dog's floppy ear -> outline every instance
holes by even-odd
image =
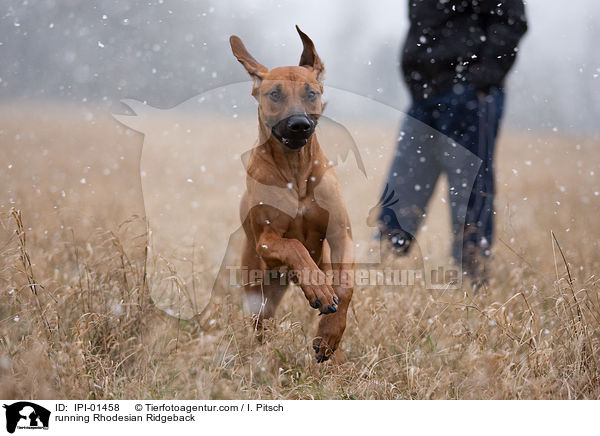
[[[303,45],[303,51],[300,59],[299,66],[308,67],[313,69],[317,74],[317,78],[319,82],[323,81],[325,73],[324,65],[318,55],[311,39],[296,25],[296,29],[302,41]]]
[[[237,59],[244,67],[251,77],[254,83],[253,90],[253,94],[255,93],[268,70],[266,67],[261,64],[248,52],[240,38],[233,34],[230,38],[230,44],[234,55]]]

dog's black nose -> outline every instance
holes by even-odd
[[[316,127],[316,119],[309,118],[306,114],[298,113],[282,119],[273,126],[271,130],[274,137],[284,145],[293,150],[298,150],[307,144]]]
[[[305,133],[311,130],[312,125],[309,119],[304,115],[294,115],[289,117],[288,121],[287,126],[290,131],[294,133]]]

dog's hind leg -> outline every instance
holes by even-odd
[[[262,342],[265,328],[263,321],[273,317],[280,302],[287,289],[288,285],[279,283],[273,283],[273,274],[271,277],[271,284],[260,283],[256,286],[248,285],[246,288],[246,300],[251,311],[253,319],[253,328],[259,341]],[[265,275],[269,276],[269,273],[277,273],[276,271],[266,271]],[[276,274],[274,280],[280,280]]]
[[[245,296],[247,306],[253,318],[253,325],[258,339],[262,341],[264,331],[263,320],[271,318],[275,315],[276,310],[288,286],[287,274],[281,275],[277,270],[267,270],[265,264],[256,253],[254,246],[250,244],[246,241],[242,256],[242,267],[247,269],[247,280],[244,284]]]

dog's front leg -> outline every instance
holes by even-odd
[[[287,266],[295,272],[299,285],[312,308],[318,309],[323,314],[335,313],[338,309],[338,299],[331,285],[327,283],[325,273],[319,269],[304,246],[296,239],[287,239],[273,231],[265,230],[260,235],[257,242],[256,253],[268,264],[282,264]]]
[[[325,242],[323,248],[323,255],[322,268],[331,271],[333,289],[339,299],[338,312],[324,316],[320,320],[316,336],[313,342],[313,346],[318,362],[326,361],[333,355],[338,362],[344,362],[343,354],[338,349],[341,339],[346,327],[346,320],[348,308],[353,294],[354,274],[354,247],[352,239],[350,221],[345,206],[337,178],[333,170],[326,172],[321,182],[314,191],[317,203],[329,211]]]
[[[313,342],[313,347],[316,353],[317,361],[322,362],[327,360],[335,353],[335,361],[340,363],[344,361],[343,355],[338,348],[346,326],[347,311],[353,294],[354,271],[353,266],[354,261],[352,240],[348,231],[337,235],[329,235],[323,250],[323,270],[331,270],[331,278],[332,286],[339,300],[337,312],[322,316],[319,322],[317,334]],[[329,245],[331,248],[329,253]]]

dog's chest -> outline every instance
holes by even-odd
[[[310,193],[303,198],[299,198],[298,205],[297,218],[312,224],[323,219],[324,214],[327,212],[321,207],[320,207],[311,191]]]
[[[297,214],[291,222],[285,236],[296,238],[300,240],[305,240],[310,237],[310,234],[322,233],[326,228],[328,215],[326,211],[319,206],[315,200],[313,195],[309,195],[304,198],[298,200],[298,205]]]
[[[302,219],[309,219],[315,214],[314,205],[315,207],[314,198],[312,198],[307,201],[302,199],[299,203],[298,211],[297,212],[297,216]]]

